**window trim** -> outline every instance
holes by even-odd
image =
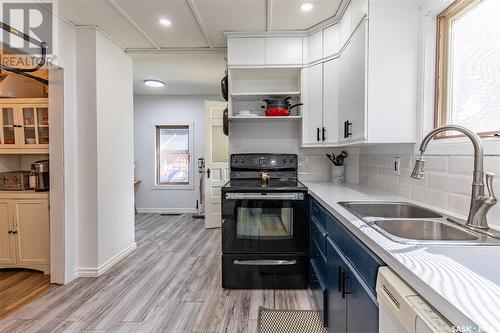
[[[435,61],[434,114],[434,128],[445,125],[449,116],[449,66],[450,26],[452,20],[464,14],[482,0],[457,0],[453,2],[436,16],[436,50]],[[462,134],[443,133],[437,135],[435,139],[462,138]],[[491,137],[500,133],[500,129],[492,131],[480,132],[476,133],[481,137]]]
[[[194,189],[194,174],[193,170],[194,142],[194,123],[178,122],[173,122],[171,123],[158,123],[152,124],[154,136],[154,148],[153,146],[154,161],[153,180],[151,190],[190,190]],[[159,175],[159,144],[158,146],[159,138],[159,130],[157,129],[163,127],[171,127],[188,128],[188,139],[189,163],[188,161],[189,169],[188,178],[190,182],[184,183],[158,183]]]

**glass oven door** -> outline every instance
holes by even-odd
[[[248,193],[226,193],[223,202],[223,252],[228,253],[302,253],[307,252],[307,205],[305,193],[295,192],[287,193],[250,192]]]

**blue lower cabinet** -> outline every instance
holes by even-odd
[[[328,321],[327,317],[328,315],[328,297],[327,288],[322,275],[319,270],[315,260],[311,258],[310,263],[310,281],[309,281],[313,296],[314,299],[323,322],[323,326],[327,327]]]
[[[328,231],[325,236],[325,244],[324,255],[311,259],[311,276],[315,276],[310,283],[317,305],[320,310],[330,333],[365,333],[378,332],[378,308],[375,289],[376,276],[372,273],[385,264],[355,236],[318,203],[311,206],[320,209],[320,213],[316,212],[316,216],[323,216],[326,220]],[[336,234],[329,234],[332,230]],[[315,242],[311,239],[312,245]],[[332,229],[331,224],[335,224]],[[315,251],[319,252],[316,247]]]
[[[331,238],[327,237],[326,247],[327,257],[328,276],[327,280],[328,300],[329,307],[328,310],[328,324],[329,332],[342,333],[346,333],[347,315],[347,305],[345,299],[346,294],[342,292],[343,285],[342,284],[343,274],[345,274],[345,265],[340,251]]]
[[[368,288],[364,281],[350,265],[346,265],[345,290],[346,298],[347,332],[358,333],[374,333],[378,332],[378,306],[375,293]]]

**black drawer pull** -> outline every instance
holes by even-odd
[[[337,267],[338,279],[338,292],[341,292],[342,290],[342,267],[340,266]]]

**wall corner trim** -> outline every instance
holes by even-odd
[[[82,268],[78,268],[74,273],[74,279],[82,277],[98,277],[102,275],[111,268],[127,256],[132,252],[138,248],[136,242],[133,242],[121,252],[119,253],[102,265],[96,268],[90,267]]]

